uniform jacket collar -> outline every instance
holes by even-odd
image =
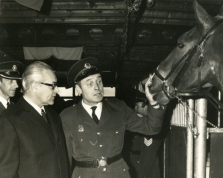
[[[78,114],[80,117],[80,119],[83,119],[85,123],[90,124],[93,126],[101,128],[99,127],[101,127],[109,120],[111,119],[111,114],[105,101],[102,101],[102,111],[100,120],[98,125],[96,124],[88,113],[84,108],[82,105],[81,101],[80,101],[77,106],[78,112],[79,112]]]

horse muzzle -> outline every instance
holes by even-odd
[[[171,99],[166,96],[166,94],[162,91],[159,92],[155,94],[154,93],[153,99],[159,103],[159,104],[164,106],[168,104],[169,103]]]

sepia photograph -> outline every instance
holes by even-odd
[[[0,0],[0,178],[223,178],[223,116],[223,68],[223,10],[223,0]]]

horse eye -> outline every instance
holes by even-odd
[[[177,45],[179,48],[183,48],[184,46],[182,43],[178,42]]]

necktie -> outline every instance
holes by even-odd
[[[50,124],[49,119],[46,114],[44,110],[42,109],[41,108],[41,113],[43,118],[45,121],[49,126],[50,128]]]
[[[91,107],[92,111],[92,117],[96,124],[100,123],[99,122],[99,120],[95,113],[95,111],[97,107],[96,106],[92,106],[94,107]]]
[[[7,109],[11,107],[13,104],[13,103],[8,101],[7,104]]]

